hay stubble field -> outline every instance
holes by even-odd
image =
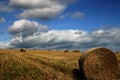
[[[45,50],[28,50],[25,52],[21,52],[18,50],[12,50],[6,49],[7,50],[0,49],[0,80],[75,80],[73,79],[72,70],[75,68],[79,68],[78,63],[78,61],[82,53],[74,53],[70,52],[64,53],[63,51]],[[119,74],[118,76],[120,77],[120,55],[118,52],[116,55],[118,60],[119,66],[118,72]]]
[[[73,80],[72,75],[72,74],[71,70],[76,67],[78,67],[78,60],[81,54],[77,53],[63,53],[63,51],[59,51],[37,50],[28,50],[24,53],[25,52],[21,52],[18,50],[0,50],[0,80]]]

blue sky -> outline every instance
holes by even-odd
[[[30,48],[50,48],[54,49],[58,48],[63,49],[70,48],[68,49],[73,49],[75,48],[85,50],[89,48],[98,47],[106,47],[112,49],[116,51],[119,51],[120,47],[120,34],[118,33],[120,30],[120,1],[118,0],[44,0],[46,1],[38,0],[31,0],[31,2],[28,0],[24,1],[18,0],[1,0],[0,3],[0,42],[1,48],[9,48],[7,47],[19,48],[23,47]],[[37,43],[35,45],[34,43],[35,39]],[[43,41],[40,39],[44,37]],[[31,45],[28,44],[31,43]],[[68,37],[70,38],[65,38]]]

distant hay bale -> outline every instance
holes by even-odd
[[[70,51],[67,49],[63,51],[65,52],[63,53],[66,53]]]
[[[59,51],[59,49],[56,49],[56,51]]]
[[[114,53],[111,51],[105,48],[94,48],[96,49],[91,49],[86,52],[85,54],[80,57],[79,64],[79,68],[81,73],[86,76],[87,80],[117,80],[117,74],[118,66],[117,59]]]
[[[79,53],[81,51],[79,50],[73,50],[73,53]]]
[[[21,48],[20,51],[21,52],[26,52],[26,49],[25,48]]]

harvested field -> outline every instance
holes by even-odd
[[[18,50],[5,50],[1,49],[0,52],[0,80],[75,80],[73,79],[72,70],[75,68],[79,69],[78,61],[81,55],[81,53],[71,53],[69,52],[64,54],[64,52],[59,50],[60,51],[56,51],[50,50],[51,51],[45,50],[27,50],[24,55],[23,53],[22,53]],[[118,66],[119,66],[118,71],[119,75],[118,73],[119,80],[120,78],[120,64],[119,62]],[[117,57],[118,61],[120,62],[120,54],[118,52]]]
[[[72,75],[72,69],[76,67],[78,67],[78,62],[79,56],[82,54],[75,54],[67,53],[65,55],[63,51],[55,51],[49,50],[51,51],[45,50],[26,50],[28,51],[24,54],[22,53],[18,50],[0,50],[0,80],[73,80]]]

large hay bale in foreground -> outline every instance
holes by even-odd
[[[20,51],[21,52],[26,52],[26,49],[25,48],[21,48]]]
[[[83,73],[84,76],[84,73],[87,79],[88,80],[116,80],[117,78],[117,74],[118,66],[117,59],[114,53],[111,51],[105,48],[95,48],[97,49],[92,49],[88,51],[83,55],[80,57],[79,63],[80,73]]]

